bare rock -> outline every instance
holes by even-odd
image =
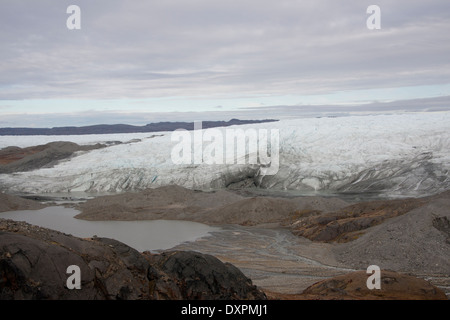
[[[116,240],[104,238],[81,239],[59,232],[35,226],[22,222],[0,219],[0,299],[31,299],[70,300],[74,299],[93,300],[106,300],[197,299],[264,299],[266,295],[258,289],[234,266],[226,264],[211,256],[193,252],[179,252],[154,255],[147,253],[143,254]],[[81,269],[81,290],[67,288],[67,268],[73,264]]]
[[[149,260],[152,264],[152,268],[149,272],[149,278],[152,279],[156,287],[165,288],[165,290],[159,290],[159,298],[166,298],[171,295],[174,295],[181,299],[218,300],[216,299],[225,300],[244,299],[248,300],[259,299],[266,299],[265,294],[257,289],[247,277],[238,269],[230,263],[223,263],[213,256],[189,251],[176,251],[172,252],[168,252],[157,255],[148,255]],[[169,282],[161,279],[170,279]]]
[[[391,271],[381,270],[381,289],[376,289],[368,290],[366,283],[369,276],[365,271],[359,271],[325,280],[316,283],[304,290],[302,294],[297,297],[299,299],[339,300],[447,300],[445,293],[440,289],[434,286],[427,281],[416,277]]]
[[[99,144],[84,146],[79,145],[72,142],[58,141],[46,144],[26,148],[8,147],[0,150],[0,173],[9,173],[30,171],[45,167],[49,167],[57,163],[61,160],[71,157],[75,152],[82,151],[88,151],[106,147],[105,145]]]
[[[364,202],[359,203],[348,206],[334,212],[302,216],[292,221],[291,226],[293,233],[299,236],[305,237],[313,241],[330,242],[347,242],[356,239],[363,234],[364,230],[382,223],[388,219],[402,215],[424,205],[430,201],[431,197],[426,198],[421,198],[394,200],[383,200]]]

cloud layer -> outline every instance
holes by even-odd
[[[219,99],[250,95],[296,95],[327,94],[338,91],[446,84],[450,82],[450,2],[446,0],[420,1],[416,0],[376,1],[381,8],[382,30],[371,30],[366,29],[367,7],[373,3],[366,1],[344,1],[242,0],[238,1],[186,0],[149,1],[89,0],[70,1],[50,0],[30,1],[20,0],[5,0],[0,3],[0,38],[2,45],[0,52],[0,100],[42,99],[106,99],[174,97],[213,97]],[[81,7],[81,30],[66,29],[67,6],[75,4]]]

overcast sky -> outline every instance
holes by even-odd
[[[377,1],[322,0],[308,1],[270,0],[166,0],[162,1],[84,0],[0,0],[0,126],[47,126],[129,122],[133,124],[144,124],[153,119],[188,117],[196,112],[207,112],[217,118],[242,114],[277,118],[307,107],[333,106],[343,108],[370,103],[373,108],[383,102],[411,100],[411,109],[417,108],[417,100],[439,97],[442,109],[450,100],[450,0],[419,1],[415,0]],[[381,7],[381,30],[369,30],[365,23],[370,15],[365,11],[371,3]],[[68,6],[73,4],[81,7],[81,30],[69,30],[66,25]]]

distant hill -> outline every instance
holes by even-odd
[[[144,126],[136,126],[123,124],[107,125],[102,124],[89,126],[75,127],[71,126],[67,127],[41,128],[0,128],[0,136],[11,135],[76,135],[99,134],[130,133],[161,132],[159,131],[173,131],[177,129],[181,129],[194,130],[194,122],[160,122],[158,123],[151,123]],[[202,121],[202,128],[206,129],[209,128],[259,123],[279,121],[274,119],[258,120],[246,120],[232,119],[229,121]]]

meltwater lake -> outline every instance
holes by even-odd
[[[94,236],[110,238],[120,241],[139,251],[153,251],[166,250],[185,242],[194,241],[202,237],[206,236],[211,232],[220,230],[220,228],[214,227],[199,223],[186,221],[156,220],[132,221],[87,221],[74,218],[80,212],[74,209],[57,206],[53,206],[38,210],[31,210],[4,212],[0,213],[0,218],[10,219],[17,221],[24,221],[31,224],[55,230],[78,237],[85,238]]]

